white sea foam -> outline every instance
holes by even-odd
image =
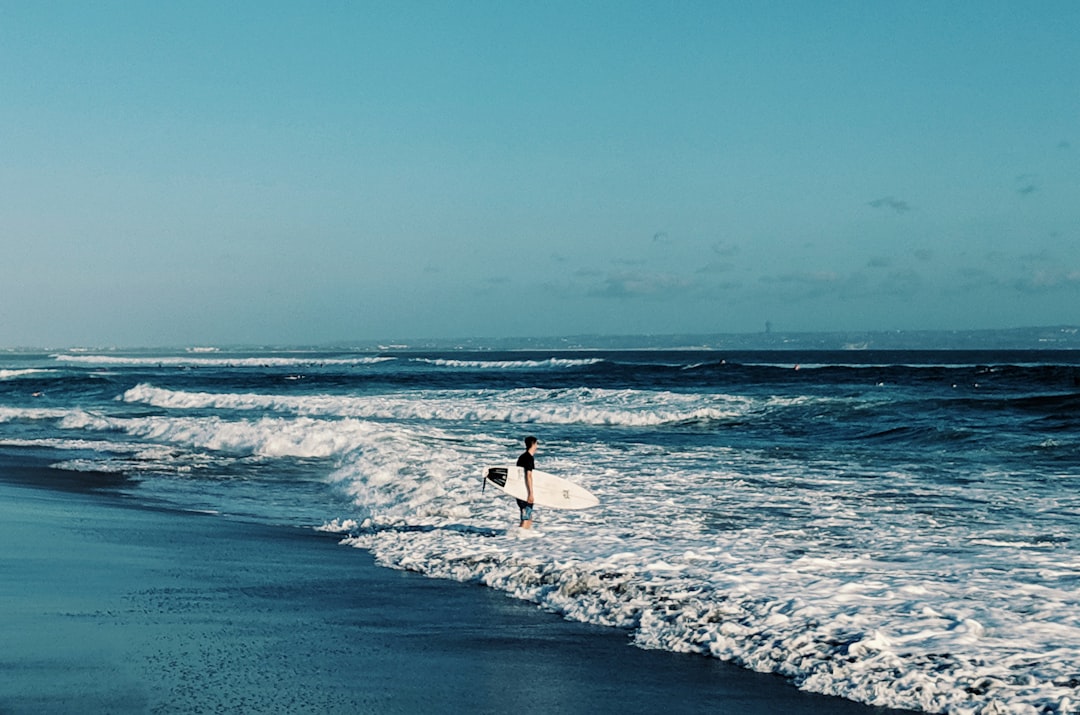
[[[68,363],[117,366],[174,367],[296,367],[353,366],[373,365],[394,360],[394,357],[382,356],[370,356],[351,358],[328,358],[313,356],[282,357],[284,356],[236,357],[148,356],[135,356],[72,354],[57,354],[52,356],[57,361]]]
[[[640,427],[739,419],[756,409],[765,410],[789,404],[790,400],[778,398],[762,401],[734,395],[691,395],[662,391],[622,390],[575,388],[556,390],[526,388],[503,391],[426,391],[368,396],[329,395],[284,395],[249,393],[211,393],[168,390],[141,383],[122,394],[123,401],[174,409],[265,410],[303,415],[353,417],[365,419],[529,423],[558,425],[577,424]]]
[[[51,438],[12,438],[0,439],[0,447],[48,449],[63,452],[90,453],[94,456],[80,456],[61,460],[49,466],[66,471],[124,473],[185,473],[213,461],[204,454],[180,451],[168,446],[138,441],[121,441]]]
[[[422,439],[399,434],[400,439],[364,450],[363,458],[339,468],[337,477],[349,483],[361,513],[351,524],[344,519],[326,528],[355,528],[347,543],[372,551],[382,564],[495,587],[579,621],[630,628],[641,646],[706,654],[788,677],[804,688],[879,705],[949,713],[1073,713],[1080,660],[1080,557],[1053,540],[1018,562],[997,545],[974,553],[944,548],[959,537],[958,529],[865,497],[830,470],[792,463],[789,472],[748,475],[749,461],[737,454],[680,454],[644,448],[627,452],[560,445],[560,458],[544,466],[575,477],[602,497],[602,508],[585,512],[541,512],[542,536],[524,543],[514,537],[512,503],[496,494],[479,495],[477,475],[460,465],[479,464],[500,443],[492,437],[450,449],[445,460],[431,458]],[[909,475],[893,474],[897,482],[913,481]],[[719,463],[742,464],[733,472]],[[965,548],[983,548],[970,539]]]
[[[65,471],[84,472],[98,472],[118,474],[124,473],[128,471],[125,465],[107,460],[78,458],[76,459],[64,460],[50,465],[53,469],[57,469]]]
[[[254,420],[227,420],[216,417],[141,417],[123,418],[81,412],[69,414],[59,424],[63,429],[118,432],[156,442],[217,451],[237,455],[250,455],[264,457],[287,457],[324,458],[342,455],[359,447],[386,428],[373,423],[356,420],[322,420],[303,417],[292,419],[266,417]]]
[[[60,450],[71,450],[126,454],[141,454],[148,459],[155,459],[164,456],[159,452],[155,451],[144,443],[134,442],[118,442],[103,440],[69,439],[57,438],[43,438],[29,439],[12,438],[8,439],[0,439],[0,446],[23,447],[41,447]]]
[[[571,359],[559,358],[553,358],[541,360],[468,360],[437,358],[414,358],[415,362],[442,367],[474,369],[502,369],[507,370],[584,367],[604,362],[599,358]]]
[[[74,411],[70,409],[54,408],[26,408],[0,407],[0,423],[22,420],[41,420],[60,419],[70,414]]]
[[[36,368],[25,368],[23,369],[0,369],[0,381],[9,380],[55,372],[57,370]]]

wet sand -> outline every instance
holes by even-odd
[[[707,658],[634,648],[623,631],[572,623],[483,587],[430,579],[376,566],[365,552],[338,545],[335,537],[303,530],[262,525],[141,504],[89,476],[0,463],[0,713],[182,713],[186,712],[339,713],[656,713],[697,713],[861,715],[893,712],[801,692],[778,677],[754,673]]]

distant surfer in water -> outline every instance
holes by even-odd
[[[534,456],[537,450],[539,442],[536,437],[531,435],[524,438],[526,450],[519,457],[516,464],[524,469],[525,481],[527,489],[527,500],[516,499],[520,510],[521,528],[527,529],[531,528],[534,508],[533,473],[535,466]]]

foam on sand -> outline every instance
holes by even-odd
[[[19,544],[18,557],[5,559],[0,589],[5,608],[0,630],[5,677],[0,678],[0,712],[104,712],[122,715],[151,712],[288,712],[408,714],[433,710],[493,715],[506,711],[507,691],[489,686],[491,673],[527,671],[546,686],[523,710],[527,712],[659,711],[676,699],[687,712],[716,712],[737,703],[742,714],[859,715],[863,709],[853,704],[808,696],[780,682],[705,661],[627,649],[623,637],[568,623],[480,589],[431,582],[375,567],[365,555],[340,547],[327,535],[206,515],[214,509],[139,509],[105,500],[11,486],[0,479],[0,544]]]

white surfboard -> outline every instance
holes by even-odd
[[[593,494],[584,488],[563,478],[538,470],[533,470],[533,489],[535,506],[572,510],[585,509],[598,505],[599,501]],[[484,482],[493,486],[512,496],[522,500],[527,499],[527,487],[525,483],[524,470],[512,463],[508,463],[485,467],[483,473]]]

